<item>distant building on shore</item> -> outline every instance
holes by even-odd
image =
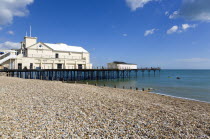
[[[24,41],[22,42],[21,43],[21,48],[16,50],[0,50],[0,68],[13,69],[92,69],[92,65],[90,62],[90,53],[83,48],[81,47],[74,46],[70,46],[66,44],[61,43],[53,44],[49,43],[37,42],[37,37],[24,37]]]
[[[137,64],[133,64],[124,62],[115,61],[111,63],[108,63],[107,65],[108,69],[137,69]]]

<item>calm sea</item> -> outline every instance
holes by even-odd
[[[150,75],[146,72],[143,76],[141,72],[138,73],[138,77],[137,78],[133,78],[121,80],[102,81],[98,81],[98,84],[101,85],[107,84],[105,85],[112,87],[115,85],[119,88],[121,88],[124,86],[127,88],[133,87],[134,88],[138,87],[139,89],[144,88],[153,88],[155,93],[158,93],[172,96],[185,98],[190,99],[194,99],[196,100],[210,102],[210,70],[163,70],[159,73],[161,74],[157,73],[156,74],[155,76],[151,71]],[[180,77],[180,79],[176,79],[176,77]]]

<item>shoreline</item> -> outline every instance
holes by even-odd
[[[184,97],[180,97],[166,94],[162,93],[160,93],[152,91],[153,92],[147,92],[150,93],[155,94],[163,96],[166,96],[179,99],[188,100],[192,101],[205,103],[210,104],[210,102],[206,101],[203,101],[195,99],[188,98]]]
[[[122,89],[124,88],[115,88],[108,85],[106,86],[100,85],[102,86],[98,85],[100,86],[97,85],[97,87],[103,87],[101,88],[106,87],[114,89],[117,89],[130,90],[142,92],[148,93],[155,94],[162,96],[166,96],[174,98],[182,99],[187,100],[198,102],[206,103],[210,104],[210,102],[206,101],[203,101],[196,99],[189,98],[176,96],[170,95],[163,93],[161,93],[153,91],[155,89],[153,88],[150,90],[144,90],[146,91],[132,89],[126,88]],[[85,83],[77,82],[76,83],[76,84],[86,85],[90,85],[95,86],[94,84],[87,84],[84,82]],[[70,82],[72,83],[69,83],[70,84],[75,84],[74,82]],[[62,82],[64,83],[68,83],[69,82]]]
[[[0,137],[5,138],[14,137],[37,138],[59,138],[63,137],[70,138],[116,138],[121,137],[130,138],[168,138],[172,137],[177,138],[210,138],[210,104],[206,103],[159,95],[161,94],[148,93],[127,89],[104,87],[82,84],[74,84],[64,83],[60,81],[28,80],[24,79],[7,77],[0,77],[0,119],[1,123],[0,130]]]

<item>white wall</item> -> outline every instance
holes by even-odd
[[[57,64],[62,64],[62,68],[65,69],[77,69],[79,64],[82,64],[83,69],[92,69],[92,65],[90,62],[90,55],[89,53],[77,52],[54,51],[50,48],[41,43],[33,44],[37,42],[37,38],[27,37],[25,37],[26,47],[26,54],[24,57],[23,54],[19,54],[14,62],[13,70],[18,68],[18,63],[20,63],[22,64],[22,68],[27,67],[25,68],[30,69],[30,63],[33,63],[33,69],[39,68],[39,67],[43,69],[57,69]],[[9,68],[8,62],[6,62],[1,66]],[[59,58],[54,57],[56,56],[54,55],[59,54]],[[38,47],[41,45],[43,47]]]
[[[37,43],[37,38],[35,37],[24,37],[25,41],[25,46],[26,48]]]

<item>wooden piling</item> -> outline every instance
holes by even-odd
[[[12,69],[6,70],[0,70],[0,72],[6,72],[7,74],[7,76],[16,76],[20,78],[29,78],[33,79],[50,80],[70,81],[79,81],[84,80],[82,81],[89,80],[102,80],[109,79],[107,80],[118,79],[131,78],[132,76],[134,77],[136,76],[137,78],[137,73],[138,71],[142,71],[142,75],[145,71],[148,71],[149,74],[151,70],[152,71],[154,72],[159,71],[160,73],[160,68],[151,68],[131,69],[127,69],[123,70],[115,69],[109,69],[104,68],[100,69],[55,69],[42,69],[36,70],[38,69],[20,70],[10,70]],[[134,74],[130,74],[133,72],[134,72]]]

